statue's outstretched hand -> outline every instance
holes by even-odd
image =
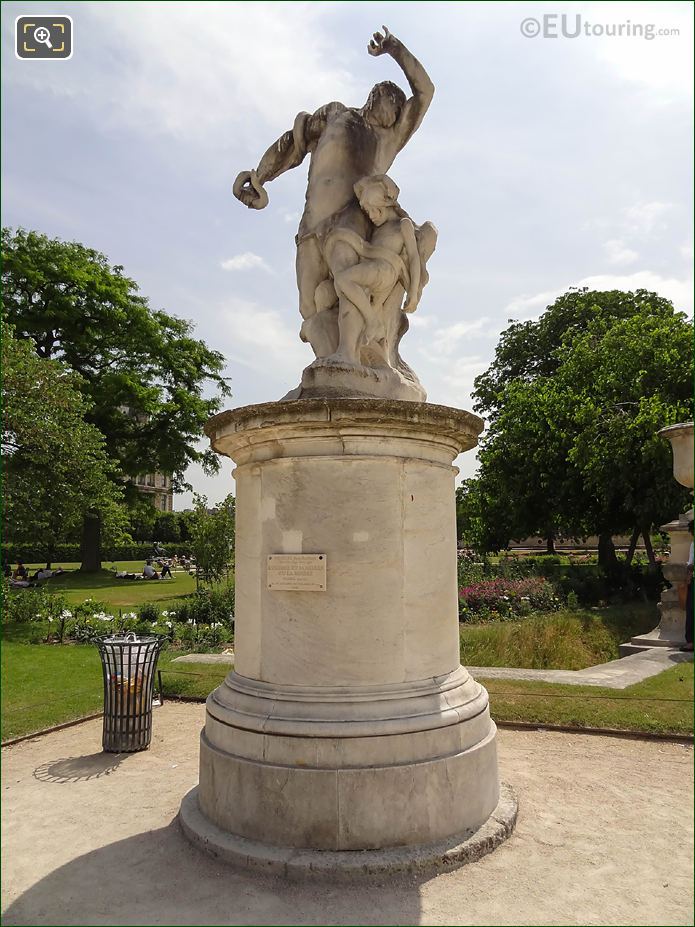
[[[233,190],[234,196],[249,208],[258,209],[264,208],[268,203],[268,195],[257,177],[256,170],[250,171],[242,171],[237,177],[233,186]]]
[[[394,49],[398,39],[390,33],[386,26],[382,26],[383,34],[379,32],[375,32],[368,45],[368,51],[370,55],[377,56],[384,54],[390,54]]]

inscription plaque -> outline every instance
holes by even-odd
[[[276,591],[326,591],[326,554],[274,554],[267,557],[267,588]]]

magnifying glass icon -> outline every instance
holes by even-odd
[[[49,49],[53,48],[50,38],[50,31],[46,27],[40,26],[34,30],[33,36],[35,41],[41,44],[45,44]]]

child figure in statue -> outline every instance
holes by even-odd
[[[426,263],[436,246],[437,232],[431,221],[417,227],[398,203],[399,188],[385,173],[362,178],[353,186],[360,206],[375,228],[369,242],[350,229],[337,228],[327,237],[326,250],[328,255],[339,241],[349,245],[358,255],[358,262],[336,274],[333,282],[339,301],[339,345],[331,360],[358,365],[366,362],[376,366],[398,367],[400,360],[397,354],[398,343],[408,325],[403,313],[415,312],[428,277]]]

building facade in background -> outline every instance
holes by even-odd
[[[165,474],[157,473],[142,475],[138,475],[134,481],[137,488],[140,493],[151,498],[155,508],[160,511],[165,512],[169,512],[173,511],[173,490],[171,477]]]

